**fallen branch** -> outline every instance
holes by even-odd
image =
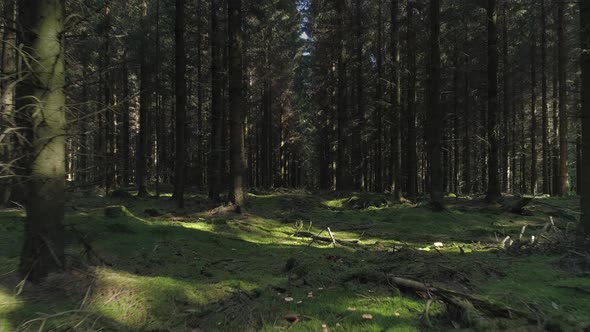
[[[440,287],[409,279],[388,275],[387,278],[388,283],[400,289],[410,290],[416,292],[426,293],[431,297],[437,297],[447,304],[460,310],[464,320],[470,326],[482,324],[484,317],[477,308],[484,310],[496,316],[511,318],[515,315],[519,316],[528,320],[535,320],[530,314],[502,305],[494,303],[480,297]]]
[[[330,237],[325,237],[316,235],[309,232],[301,231],[294,233],[294,236],[304,238],[310,238],[314,240],[315,241],[320,241],[330,243],[336,242],[336,243],[347,246],[358,246],[358,240],[344,240],[334,239]]]

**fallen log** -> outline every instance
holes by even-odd
[[[387,275],[387,280],[390,285],[402,290],[410,290],[415,292],[426,293],[432,298],[436,297],[460,311],[463,322],[470,326],[482,326],[486,324],[485,317],[480,310],[485,311],[493,315],[508,318],[513,318],[516,316],[535,322],[536,320],[531,314],[506,306],[492,302],[480,297],[437,286],[432,285],[409,279]]]

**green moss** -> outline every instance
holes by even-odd
[[[371,274],[381,276],[386,272],[410,276],[419,271],[425,280],[455,282],[458,277],[468,288],[492,301],[503,303],[525,310],[532,304],[557,325],[565,329],[576,329],[589,320],[590,303],[580,295],[583,289],[590,289],[589,279],[569,274],[557,268],[555,256],[513,257],[489,252],[485,244],[496,242],[496,236],[517,235],[524,223],[532,233],[546,222],[547,214],[534,207],[535,216],[516,216],[483,209],[466,210],[466,201],[449,206],[449,212],[433,213],[428,208],[402,205],[354,210],[342,208],[342,204],[352,196],[334,199],[298,193],[283,193],[251,196],[251,204],[244,215],[210,216],[204,209],[202,194],[191,195],[187,203],[193,210],[174,211],[173,201],[151,199],[126,201],[128,214],[107,219],[103,213],[106,198],[99,199],[79,197],[70,203],[81,207],[69,214],[65,222],[86,235],[85,239],[100,257],[112,265],[94,269],[91,279],[77,274],[59,276],[46,288],[27,289],[19,297],[14,296],[14,271],[18,265],[23,213],[19,211],[0,211],[0,276],[0,330],[14,330],[28,320],[74,310],[48,319],[45,326],[88,330],[98,326],[107,330],[161,330],[184,331],[198,326],[206,330],[235,331],[267,331],[289,328],[284,316],[289,313],[302,315],[301,321],[290,327],[294,331],[319,331],[324,323],[332,331],[415,331],[425,329],[421,316],[426,302],[419,297],[391,292],[385,284],[348,276]],[[333,249],[330,244],[293,236],[297,229],[326,235],[325,228],[329,226],[338,240],[359,240],[364,250],[339,245]],[[450,327],[444,307],[436,301],[429,314],[435,326]],[[143,219],[137,218],[147,207],[169,212],[163,216]],[[78,257],[81,247],[69,232],[69,256]],[[288,259],[295,259],[298,267],[290,273],[284,271]],[[425,249],[417,252],[393,251],[401,246]],[[552,204],[569,207],[570,201],[543,199]],[[39,330],[40,320],[28,325],[29,330]],[[443,242],[439,252],[432,250],[434,242]],[[372,314],[373,320],[363,319],[361,314]],[[87,294],[82,313],[77,311]],[[295,298],[293,302],[284,302],[287,296]],[[513,322],[502,323],[508,330]],[[296,211],[299,218],[290,218]]]

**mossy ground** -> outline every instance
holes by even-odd
[[[352,209],[346,204],[354,194],[313,195],[301,192],[250,194],[250,205],[243,214],[207,213],[212,207],[202,194],[189,195],[185,210],[177,210],[169,198],[119,199],[77,194],[71,195],[66,221],[69,242],[68,255],[73,272],[52,275],[44,285],[25,284],[22,292],[16,272],[21,242],[23,212],[18,210],[0,210],[0,331],[26,330],[177,331],[246,331],[263,330],[321,331],[324,323],[332,331],[415,331],[429,328],[424,315],[426,300],[415,294],[394,292],[387,284],[386,274],[439,283],[460,291],[477,294],[491,301],[529,312],[538,318],[538,323],[498,319],[486,328],[513,330],[580,330],[590,324],[590,278],[582,272],[559,268],[560,254],[511,255],[497,248],[498,240],[508,235],[517,237],[523,225],[528,227],[525,236],[536,234],[552,214],[567,228],[577,204],[574,199],[539,199],[530,206],[533,216],[518,216],[462,198],[449,198],[449,211],[434,214],[425,206],[387,204],[387,198],[372,199],[375,204]],[[333,247],[329,244],[293,236],[297,229],[317,234],[329,226],[338,240],[358,240],[358,245]],[[441,303],[435,302],[428,312],[433,329],[446,330],[459,324]],[[104,206],[124,205],[131,213],[113,217],[104,217]],[[84,251],[75,235],[81,236],[110,267]],[[292,325],[283,318],[289,313],[301,315],[301,320]],[[283,271],[289,258],[296,259],[296,267],[289,273]],[[433,242],[442,242],[444,246],[434,251]],[[372,314],[372,320],[363,319],[362,314]],[[374,279],[382,275],[382,283]]]

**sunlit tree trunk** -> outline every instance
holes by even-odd
[[[43,278],[50,272],[62,268],[64,264],[64,245],[62,221],[64,217],[65,195],[65,102],[64,87],[65,83],[64,32],[65,4],[63,0],[20,0],[19,5],[19,21],[22,26],[22,37],[23,49],[32,57],[29,61],[31,71],[18,87],[18,96],[23,104],[25,113],[31,117],[30,122],[32,134],[31,161],[29,166],[28,193],[26,208],[27,215],[25,225],[24,242],[21,256],[20,273],[32,280]]]
[[[17,68],[16,69],[17,46],[16,42],[15,19],[16,0],[6,0],[4,3],[4,28],[2,33],[1,73],[2,77],[0,81],[0,95],[1,99],[0,110],[0,137],[0,206],[5,205],[10,198],[14,181],[10,179],[15,170],[13,164],[13,149],[14,141],[10,130],[16,127],[14,119],[14,103]]]

